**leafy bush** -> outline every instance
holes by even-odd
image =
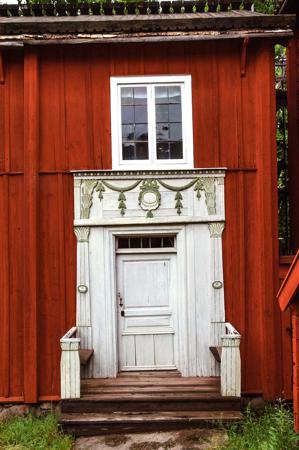
[[[41,418],[36,418],[31,415],[30,416],[14,418],[6,422],[0,423],[0,450],[7,450],[70,450],[72,446],[72,437],[65,435],[58,429],[57,419],[52,414]]]
[[[228,431],[229,438],[228,443],[223,449],[230,450],[294,450],[299,448],[299,436],[294,432],[293,425],[293,417],[291,412],[285,407],[282,402],[274,406],[267,406],[263,414],[258,416],[249,409],[246,412],[245,419],[242,423],[232,425]]]

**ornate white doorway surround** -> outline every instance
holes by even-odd
[[[75,172],[75,216],[74,227],[77,240],[77,324],[82,347],[94,349],[93,361],[86,376],[95,377],[115,377],[119,370],[118,327],[118,309],[116,241],[118,237],[159,236],[174,236],[176,244],[175,272],[175,303],[171,307],[172,326],[174,343],[174,364],[184,376],[208,376],[219,375],[219,366],[208,348],[212,346],[219,346],[225,331],[225,316],[222,259],[222,234],[225,219],[224,198],[224,183],[225,171],[221,169],[174,171],[137,171],[127,172],[105,171]],[[166,323],[166,316],[161,315],[161,321]],[[149,327],[148,336],[153,331]]]

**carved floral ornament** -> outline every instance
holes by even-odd
[[[159,178],[155,179],[139,179],[126,186],[120,186],[103,179],[85,179],[81,180],[81,219],[89,219],[90,211],[92,204],[92,199],[94,192],[98,192],[98,198],[102,201],[107,188],[108,189],[118,193],[118,207],[121,216],[124,216],[127,208],[126,203],[126,193],[135,189],[139,186],[138,204],[140,208],[146,211],[146,217],[151,219],[154,215],[153,212],[159,208],[161,204],[161,197],[160,186],[165,189],[174,193],[174,201],[173,206],[176,210],[178,215],[182,214],[183,202],[182,192],[187,190],[193,188],[197,199],[200,200],[203,192],[205,193],[205,201],[209,215],[216,215],[216,189],[215,182],[216,178],[212,177],[198,177],[180,186],[170,184]],[[218,182],[219,184],[223,181],[219,178]]]

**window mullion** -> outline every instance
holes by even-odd
[[[148,87],[148,124],[149,140],[148,144],[149,148],[149,155],[150,163],[154,163],[155,161],[155,108],[154,87],[151,83]]]

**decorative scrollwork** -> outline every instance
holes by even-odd
[[[91,179],[87,179],[82,181],[81,186],[81,218],[86,219],[88,219],[90,214],[90,209],[92,205],[92,198],[93,192],[99,181]]]

